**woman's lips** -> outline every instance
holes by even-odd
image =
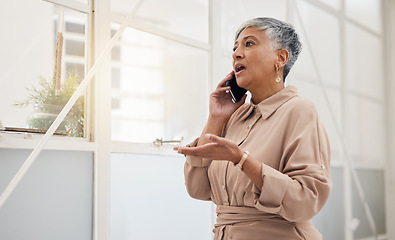
[[[235,71],[237,72],[245,68],[245,66],[244,65],[240,63],[236,63],[234,66]]]
[[[235,73],[236,76],[240,75],[242,73],[246,70],[246,68],[242,68],[242,69],[237,70]]]
[[[238,75],[246,69],[244,65],[237,63],[239,64],[235,64],[234,66],[235,74]]]

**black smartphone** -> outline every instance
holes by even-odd
[[[231,79],[226,82],[226,86],[231,86],[230,93],[232,97],[232,101],[235,103],[241,100],[247,91],[247,90],[237,85],[237,83],[235,75],[232,75],[232,79]]]

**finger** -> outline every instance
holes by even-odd
[[[207,134],[204,136],[212,142],[216,143],[220,145],[224,145],[227,141],[226,139],[212,134]]]
[[[177,153],[181,154],[185,154],[183,153],[188,149],[190,148],[188,147],[176,147],[172,148],[176,151],[177,151]]]
[[[223,150],[224,148],[227,152],[230,149],[238,148],[237,144],[232,141],[228,139],[211,134],[206,134],[205,137],[208,138],[211,143],[215,143],[218,149],[218,147],[221,147]]]
[[[232,71],[218,84],[217,88],[223,87],[226,86],[226,81],[230,80],[234,74],[234,71]]]
[[[229,86],[224,86],[226,87],[221,87],[217,88],[214,92],[219,92],[217,93],[222,92],[226,92],[230,90],[232,88]]]
[[[247,94],[245,94],[241,99],[241,100],[236,103],[238,107],[244,104],[246,100],[247,96]]]
[[[181,147],[179,146],[174,146],[173,149],[175,151],[179,151],[177,150]]]
[[[192,156],[203,157],[207,156],[207,153],[209,153],[212,146],[217,144],[214,143],[208,143],[206,144],[201,146],[195,147],[179,147],[177,151],[180,155],[181,154]]]

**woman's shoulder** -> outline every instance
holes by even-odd
[[[305,109],[314,108],[314,109],[316,108],[314,104],[310,100],[303,98],[298,95],[297,95],[289,100],[287,103],[296,108],[302,108],[300,109],[307,108]]]
[[[288,113],[296,117],[299,116],[307,116],[311,117],[317,115],[317,109],[313,102],[307,99],[303,98],[298,95],[292,98],[283,105],[283,110]]]

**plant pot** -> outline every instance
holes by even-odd
[[[64,106],[44,104],[34,104],[34,111],[28,116],[26,124],[27,128],[36,129],[48,130],[48,129],[52,124],[63,108]],[[76,118],[81,118],[81,113],[76,112],[73,107],[62,122],[57,129],[57,131],[67,131],[70,129],[71,134],[68,135],[79,137],[83,135],[83,127],[76,126],[80,124]]]

